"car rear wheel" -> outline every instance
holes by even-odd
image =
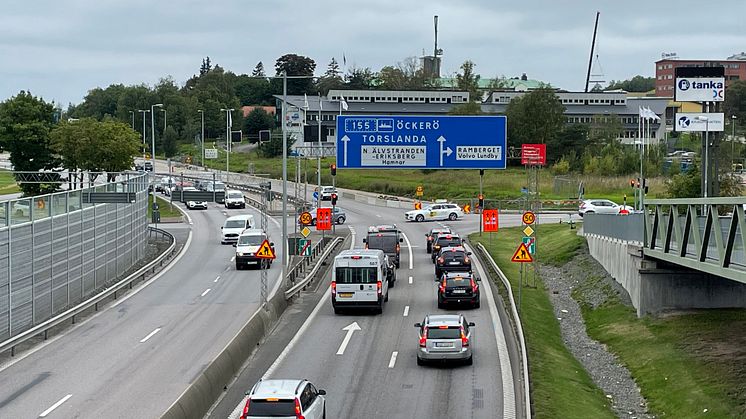
[[[422,358],[417,357],[417,365],[421,366],[426,364],[425,363],[424,360],[420,359]]]
[[[334,309],[334,313],[337,314],[341,314],[342,310],[340,308],[336,307],[332,308]]]
[[[451,213],[448,218],[450,221],[454,221],[457,220],[458,217],[456,213]]]
[[[415,220],[418,222],[423,222],[424,220],[424,216],[421,214],[420,214],[416,216]]]
[[[471,356],[464,361],[465,365],[472,365],[473,363],[473,355]]]
[[[475,302],[474,307],[474,308],[478,309],[479,307],[480,309],[481,303],[479,299]]]

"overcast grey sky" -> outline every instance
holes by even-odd
[[[333,56],[341,63],[344,53],[348,67],[371,67],[374,71],[433,49],[433,14],[440,16],[439,45],[444,50],[443,74],[454,74],[466,58],[475,62],[481,77],[518,76],[525,72],[528,76],[571,91],[583,88],[596,9],[601,12],[596,52],[606,80],[629,78],[637,74],[654,76],[654,63],[663,52],[677,52],[680,58],[721,59],[746,49],[745,3],[741,0],[726,0],[714,2],[629,0],[622,1],[496,0],[369,0],[308,0],[225,0],[209,1],[101,0],[27,1],[5,0],[0,15],[0,101],[14,95],[23,89],[66,106],[68,102],[79,103],[89,89],[116,84],[152,84],[168,74],[181,84],[197,71],[203,57],[210,56],[213,62],[235,73],[249,73],[259,60],[271,74],[276,58],[289,52],[309,56],[317,62],[317,73],[322,73]]]

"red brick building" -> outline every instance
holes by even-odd
[[[673,58],[668,58],[660,60],[655,63],[656,69],[655,73],[656,77],[655,84],[656,88],[655,95],[661,97],[674,97],[675,73],[675,68],[680,67],[704,67],[723,66],[725,70],[726,87],[734,80],[746,80],[746,58],[743,53],[730,57],[725,60],[684,60]]]

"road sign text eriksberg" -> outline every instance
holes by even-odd
[[[337,165],[341,168],[413,168],[474,169],[504,169],[506,165],[506,117],[502,116],[340,116],[337,120],[338,143],[337,148]]]

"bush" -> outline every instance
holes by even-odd
[[[551,169],[553,174],[556,175],[566,175],[570,170],[570,164],[568,160],[563,156],[558,162],[553,165]]]

